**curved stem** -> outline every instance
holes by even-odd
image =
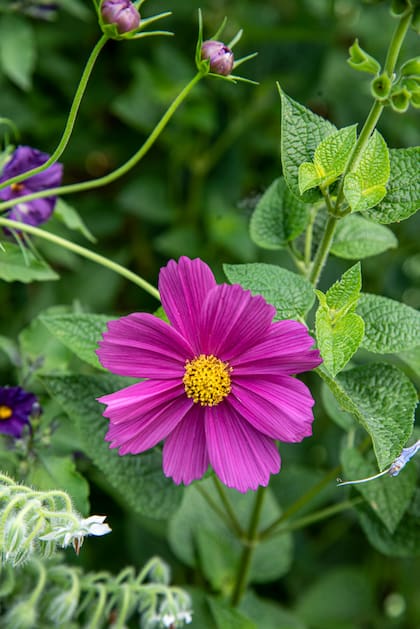
[[[159,291],[140,276],[122,266],[117,263],[110,260],[103,256],[54,234],[32,226],[0,217],[0,226],[4,226],[8,228],[26,232],[44,239],[73,252],[79,255],[111,270],[117,273],[140,287],[154,297],[160,301]]]
[[[258,543],[258,527],[265,495],[266,488],[260,486],[257,492],[254,507],[249,524],[247,536],[244,542],[244,546],[238,568],[236,582],[231,601],[232,606],[237,606],[240,602],[247,586],[252,559],[255,548]]]
[[[196,84],[204,75],[199,71],[174,100],[168,108],[147,139],[135,154],[121,166],[107,175],[96,179],[69,185],[48,189],[25,195],[19,197],[17,202],[24,203],[39,198],[68,194],[96,188],[109,184],[125,174],[139,162],[149,150],[168,123],[178,108],[186,98],[189,93]],[[0,204],[0,211],[7,209],[16,204],[18,199],[14,198]]]
[[[108,40],[107,36],[103,35],[92,50],[81,77],[72,103],[65,127],[60,141],[56,148],[47,161],[40,166],[20,174],[6,181],[0,183],[0,189],[15,183],[20,182],[40,172],[45,170],[50,166],[57,161],[64,151],[68,143],[72,133],[79,108],[95,63],[102,49]]]

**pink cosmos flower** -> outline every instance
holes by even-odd
[[[311,433],[313,399],[307,387],[291,375],[314,368],[322,362],[318,350],[310,349],[314,342],[304,325],[292,320],[272,322],[276,310],[260,296],[253,296],[239,285],[217,285],[210,268],[200,260],[181,257],[178,263],[172,260],[160,271],[159,286],[162,304],[171,325],[148,313],[135,313],[109,323],[97,353],[103,366],[115,374],[148,379],[98,399],[107,406],[103,415],[111,420],[106,438],[112,447],[119,447],[119,455],[143,453],[163,440],[163,471],[177,483],[187,484],[202,477],[210,464],[223,483],[241,492],[267,485],[270,475],[279,472],[280,462],[276,441],[298,442]]]

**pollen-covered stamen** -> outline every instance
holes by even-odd
[[[13,190],[11,191],[17,194],[23,191],[24,187],[24,184],[22,183],[14,183],[10,185],[10,189]]]
[[[9,419],[12,415],[13,413],[12,409],[9,407],[4,405],[0,405],[0,421]]]
[[[214,406],[220,403],[231,391],[231,380],[230,375],[233,369],[227,362],[223,362],[213,355],[208,355],[202,354],[192,360],[187,360],[185,364],[185,373],[183,379],[184,386],[187,397],[192,398],[194,402],[203,406]]]

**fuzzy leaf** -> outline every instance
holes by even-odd
[[[306,227],[308,216],[307,205],[295,197],[289,190],[282,176],[273,182],[265,192],[259,201],[252,216],[250,224],[250,237],[259,246],[266,249],[279,249],[286,246],[287,242],[297,237]]]
[[[299,167],[304,162],[312,162],[317,147],[323,139],[336,131],[336,127],[332,124],[289,97],[280,89],[281,105],[281,155],[283,174],[287,185],[295,196],[300,197],[299,182]],[[302,195],[302,201],[311,202],[320,198],[320,191],[309,190]]]
[[[252,263],[248,264],[234,265],[224,264],[223,269],[230,282],[242,285],[244,289],[249,289],[254,294],[261,294],[268,302],[277,308],[276,320],[303,317],[313,304],[315,296],[312,286],[306,279],[290,271],[273,265],[262,263]]]
[[[33,281],[46,281],[57,280],[59,277],[47,263],[41,257],[35,257],[33,253],[27,249],[25,251],[25,258],[20,247],[16,244],[6,241],[2,241],[0,248],[0,278],[8,282],[17,281],[25,283],[29,283]]]
[[[372,509],[383,523],[391,534],[395,531],[411,501],[416,487],[417,474],[414,465],[408,464],[398,477],[385,476],[362,484],[354,484],[354,489],[362,494]],[[371,461],[364,459],[357,449],[347,449],[342,452],[341,459],[346,479],[362,479],[378,473],[376,466]]]
[[[365,149],[362,154],[355,170],[345,176],[344,183],[344,191],[345,197],[353,212],[358,211],[364,211],[378,204],[386,194],[386,185],[389,179],[390,171],[389,152],[385,141],[376,129],[369,140]]]
[[[58,197],[54,210],[53,216],[61,222],[71,230],[80,232],[88,241],[95,243],[96,239],[87,227],[79,214],[73,207]]]
[[[366,212],[368,217],[373,221],[386,224],[401,221],[406,219],[420,209],[420,172],[419,168],[420,158],[420,147],[412,147],[401,149],[390,149],[389,153],[390,159],[390,178],[387,185],[387,194],[376,207],[368,209]]]
[[[80,314],[46,315],[41,315],[40,319],[52,335],[62,343],[82,360],[99,369],[103,369],[97,357],[95,351],[98,347],[98,342],[102,338],[102,334],[106,328],[106,324],[113,318],[103,315],[82,313]]]
[[[365,322],[365,335],[361,345],[369,351],[379,353],[392,353],[406,351],[420,346],[420,312],[403,303],[381,296],[370,294],[362,294],[356,310]]]
[[[42,376],[42,381],[51,395],[73,421],[80,434],[85,452],[98,467],[115,493],[137,513],[145,515],[151,518],[164,519],[173,513],[179,505],[182,497],[182,489],[178,487],[169,479],[165,477],[162,470],[161,453],[156,449],[137,455],[128,455],[120,456],[115,449],[110,449],[104,438],[108,428],[108,420],[102,416],[103,406],[95,400],[99,396],[113,392],[131,383],[130,380],[108,375],[88,376],[71,375],[61,376]]]
[[[381,225],[375,224],[359,215],[349,215],[339,222],[335,234],[331,252],[338,257],[346,259],[360,259],[379,254],[389,249],[397,247],[398,243],[397,239],[391,230]]]

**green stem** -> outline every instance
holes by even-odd
[[[79,108],[95,63],[102,49],[108,40],[107,36],[103,35],[92,50],[81,77],[71,106],[65,127],[60,141],[56,148],[47,161],[40,166],[20,174],[0,184],[0,189],[15,183],[20,182],[40,172],[45,170],[50,166],[57,161],[64,151],[68,143],[72,133]]]
[[[153,145],[155,141],[164,129],[176,111],[186,98],[195,85],[204,75],[199,71],[174,100],[168,108],[147,139],[135,154],[121,166],[107,175],[96,179],[69,185],[40,191],[19,197],[19,203],[24,203],[39,198],[68,194],[96,188],[107,185],[114,181],[125,174],[139,162]],[[16,198],[4,202],[0,204],[0,211],[7,209],[17,203]]]
[[[105,267],[117,273],[135,284],[160,301],[159,293],[157,289],[141,277],[133,272],[101,255],[56,235],[33,226],[0,217],[0,225],[12,229],[26,232],[44,239],[73,252],[81,256]]]
[[[231,522],[232,528],[238,537],[241,537],[245,534],[228,499],[225,492],[224,488],[222,484],[216,476],[213,476],[214,485],[218,493],[220,499]]]
[[[408,30],[411,24],[413,13],[413,9],[409,9],[400,19],[394,31],[392,41],[387,54],[384,70],[392,80],[392,78],[401,48]]]
[[[345,510],[352,508],[363,501],[362,496],[354,499],[344,501],[314,512],[306,516],[304,516],[296,520],[289,525],[276,531],[273,535],[279,535],[291,532],[306,527],[311,524],[318,522],[333,516]]]
[[[250,520],[247,536],[245,540],[243,540],[244,546],[240,560],[237,573],[236,582],[231,601],[232,606],[237,606],[240,602],[247,586],[253,553],[258,543],[258,529],[266,488],[260,486],[257,491],[254,508]]]
[[[330,249],[332,244],[335,231],[338,220],[336,217],[329,215],[322,239],[316,253],[312,267],[308,278],[315,288],[320,278],[320,275],[328,257]]]
[[[199,484],[196,485],[197,490],[202,496],[205,500],[211,509],[216,513],[229,529],[231,529],[234,534],[235,532],[230,519],[226,513],[219,506],[209,493]]]

